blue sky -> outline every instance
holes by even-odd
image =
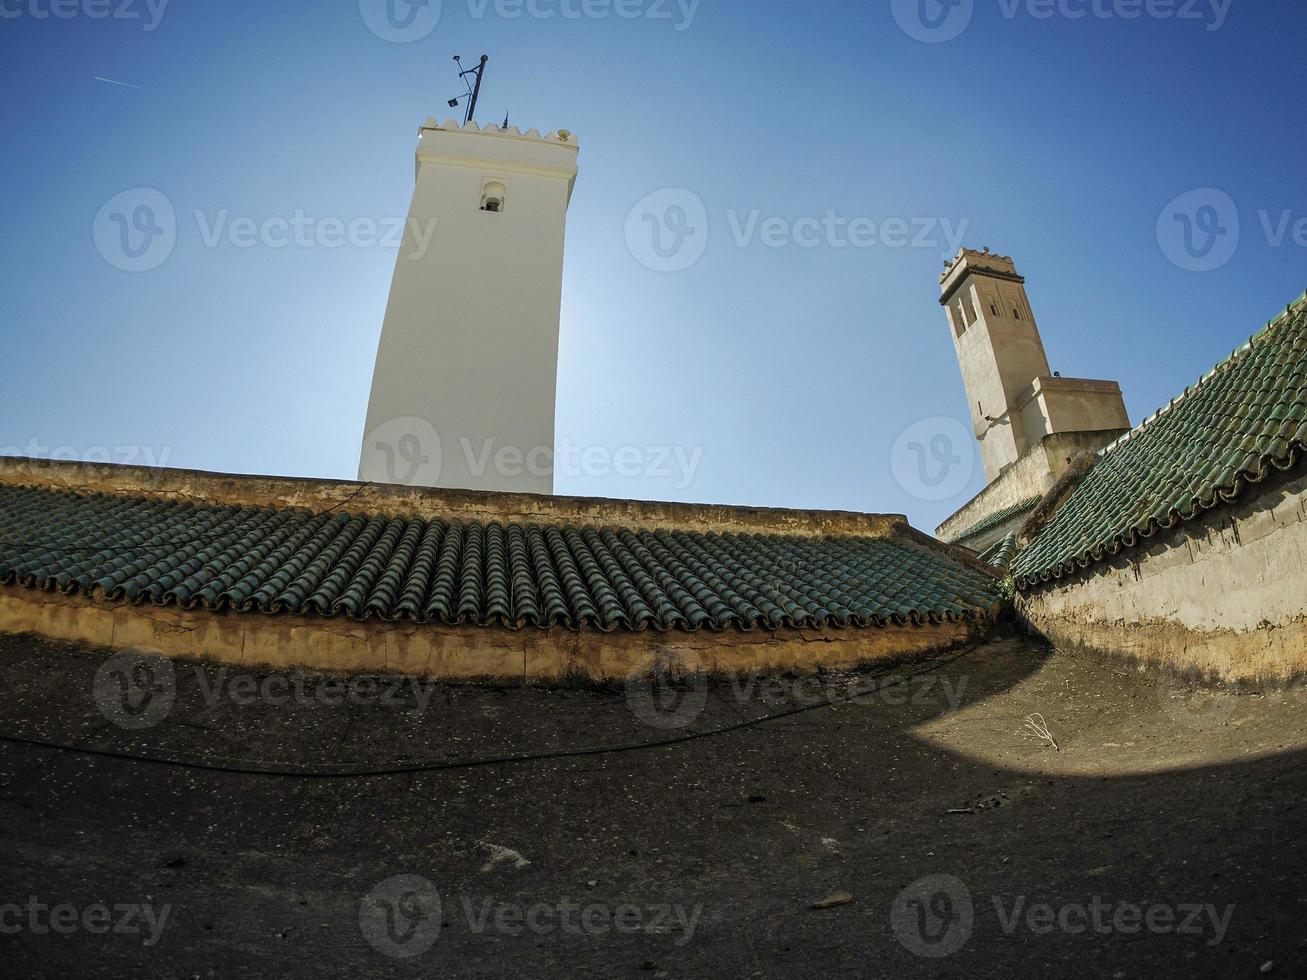
[[[691,480],[674,468],[564,476],[560,493],[905,513],[928,530],[983,486],[972,445],[938,501],[890,459],[897,439],[966,418],[967,405],[938,297],[937,277],[952,238],[1012,255],[1025,276],[1053,368],[1068,376],[1119,379],[1136,422],[1180,391],[1307,287],[1307,132],[1301,124],[1307,70],[1292,44],[1307,33],[1307,6],[1258,0],[956,0],[954,8],[919,0],[799,3],[651,0],[605,0],[451,0],[412,12],[420,40],[388,41],[374,0],[306,4],[279,0],[57,0],[0,0],[3,155],[0,316],[7,387],[0,446],[215,470],[353,478],[395,251],[382,241],[239,246],[231,221],[384,221],[407,214],[417,126],[458,91],[451,56],[492,55],[480,118],[579,134],[582,171],[569,215],[558,405],[559,435],[582,447],[678,447],[698,461]],[[158,268],[130,273],[105,260],[92,229],[114,195],[144,187],[161,194],[176,213],[175,245]],[[703,202],[707,249],[688,269],[651,270],[625,232],[636,202],[671,187]],[[876,228],[874,245],[810,232],[826,215]],[[1175,209],[1185,210],[1217,247],[1177,254]],[[780,231],[744,236],[752,217]]]

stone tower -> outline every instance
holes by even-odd
[[[420,129],[415,192],[393,279],[378,350],[359,468],[359,480],[458,489],[552,493],[556,380],[566,213],[577,174],[578,144],[566,129],[542,137],[538,131],[431,121]]]
[[[1117,382],[1062,378],[1051,373],[1024,283],[1011,258],[965,248],[948,265],[941,279],[941,305],[945,307],[969,402],[974,433],[980,444],[987,481],[991,483],[1048,435],[1072,432],[1117,432],[1130,427],[1120,388]]]

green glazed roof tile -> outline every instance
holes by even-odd
[[[949,543],[962,543],[1029,511],[1033,510],[1042,498],[1037,495],[1025,499],[998,511],[978,521],[961,532],[951,535],[945,540]]]
[[[861,627],[983,619],[999,601],[998,582],[981,570],[906,537],[809,537],[431,520],[232,506],[227,507],[20,486],[0,487],[0,583],[98,598],[198,609],[459,625],[641,631]]]
[[[1149,420],[1101,451],[1095,464],[1012,567],[1017,586],[1025,588],[1084,569],[1159,532],[1237,499],[1248,486],[1299,464],[1307,447],[1307,295]]]
[[[979,556],[981,561],[994,567],[1005,570],[1009,568],[1017,552],[1017,542],[1015,533],[1010,533],[995,543]]]

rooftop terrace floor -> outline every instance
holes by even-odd
[[[866,677],[834,675],[817,682],[724,681],[680,691],[681,716],[651,727],[645,691],[404,687],[393,704],[324,704],[319,680],[306,680],[303,694],[254,696],[230,669],[175,665],[172,709],[153,726],[130,731],[109,721],[95,676],[110,654],[20,638],[0,638],[0,733],[170,759],[204,759],[236,768],[406,766],[662,741],[736,725],[735,730],[663,747],[385,776],[313,779],[184,768],[9,742],[0,744],[0,903],[0,929],[7,975],[608,977],[1211,976],[1303,975],[1307,968],[1307,892],[1302,800],[1307,799],[1307,696],[1206,691],[1006,635],[980,648]],[[80,924],[64,935],[32,927],[31,896],[47,906],[149,904],[162,928],[94,935]],[[1017,733],[1038,711],[1059,747]],[[386,882],[398,875],[421,876],[440,898],[406,880],[407,901]],[[809,710],[752,725],[740,723],[808,706]],[[900,896],[906,885],[939,874],[920,890]]]

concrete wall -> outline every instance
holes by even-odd
[[[1017,612],[1029,625],[1056,644],[1217,677],[1225,680],[1284,681],[1307,673],[1307,475],[1251,487],[1245,498],[1179,526],[1140,547],[1072,577],[1038,587],[1017,596]]]
[[[1115,382],[1055,377],[1036,378],[1018,400],[1019,410],[1025,432],[1034,442],[1049,433],[1114,430],[1125,431],[1131,426],[1119,384]]]
[[[1094,432],[1067,432],[1047,436],[937,528],[936,535],[942,540],[954,540],[957,535],[989,516],[1029,498],[1041,496],[1049,491],[1075,458],[1083,452],[1098,450],[1120,436],[1124,430],[1114,430]]]
[[[358,472],[362,480],[419,486],[552,493],[555,443],[555,400],[566,211],[577,172],[577,144],[570,135],[526,136],[490,125],[484,130],[430,121],[421,131],[416,182],[405,241],[397,259],[378,352]],[[488,194],[504,202],[498,213],[481,209]]]

